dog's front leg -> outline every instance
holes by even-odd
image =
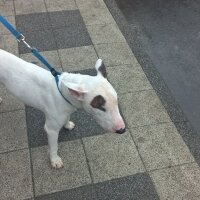
[[[58,137],[60,128],[57,127],[59,126],[53,126],[52,122],[47,120],[46,119],[45,128],[45,129],[47,133],[49,149],[51,165],[55,168],[60,168],[64,166],[62,160],[58,155],[57,153],[58,149]]]
[[[0,98],[0,104],[2,102],[2,98]]]

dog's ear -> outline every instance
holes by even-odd
[[[84,97],[87,92],[84,88],[84,87],[74,83],[65,83],[63,82],[64,85],[68,88],[70,95],[71,95],[75,98],[80,101],[83,101],[84,99]]]
[[[97,75],[100,75],[104,77],[105,78],[107,78],[107,74],[105,66],[102,60],[100,59],[99,59],[96,61],[95,68],[97,72]]]

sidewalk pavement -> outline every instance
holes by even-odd
[[[3,99],[0,109],[0,199],[5,200],[24,199],[47,200],[53,199],[64,200],[92,200],[137,199],[141,200],[172,199],[200,199],[200,172],[198,164],[180,135],[137,60],[103,0],[4,0],[0,0],[0,13],[5,17],[21,32],[26,36],[26,40],[32,45],[38,48],[41,52],[53,66],[62,71],[82,73],[95,75],[94,64],[98,57],[104,60],[108,74],[108,79],[116,89],[119,97],[120,110],[123,114],[128,128],[126,134],[121,135],[106,133],[83,111],[73,114],[72,119],[76,125],[75,129],[69,133],[66,129],[61,130],[59,140],[59,152],[65,165],[63,169],[57,170],[51,168],[47,154],[47,139],[43,128],[44,124],[44,115],[39,111],[23,104],[8,93],[2,85],[0,85],[0,95]],[[13,36],[0,25],[0,47],[30,62],[37,61],[24,46],[18,43]]]

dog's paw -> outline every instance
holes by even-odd
[[[58,156],[55,158],[51,159],[51,163],[52,167],[57,169],[65,167],[64,166],[64,165],[61,158]]]
[[[68,122],[65,126],[66,129],[70,130],[74,129],[75,125],[72,121],[68,121]]]
[[[0,104],[2,102],[2,98],[0,98]]]

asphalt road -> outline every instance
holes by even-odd
[[[116,0],[117,4],[130,24],[134,21],[140,27],[142,40],[145,50],[149,56],[171,91],[180,106],[195,129],[200,135],[200,0],[156,0],[152,1],[144,0]]]

